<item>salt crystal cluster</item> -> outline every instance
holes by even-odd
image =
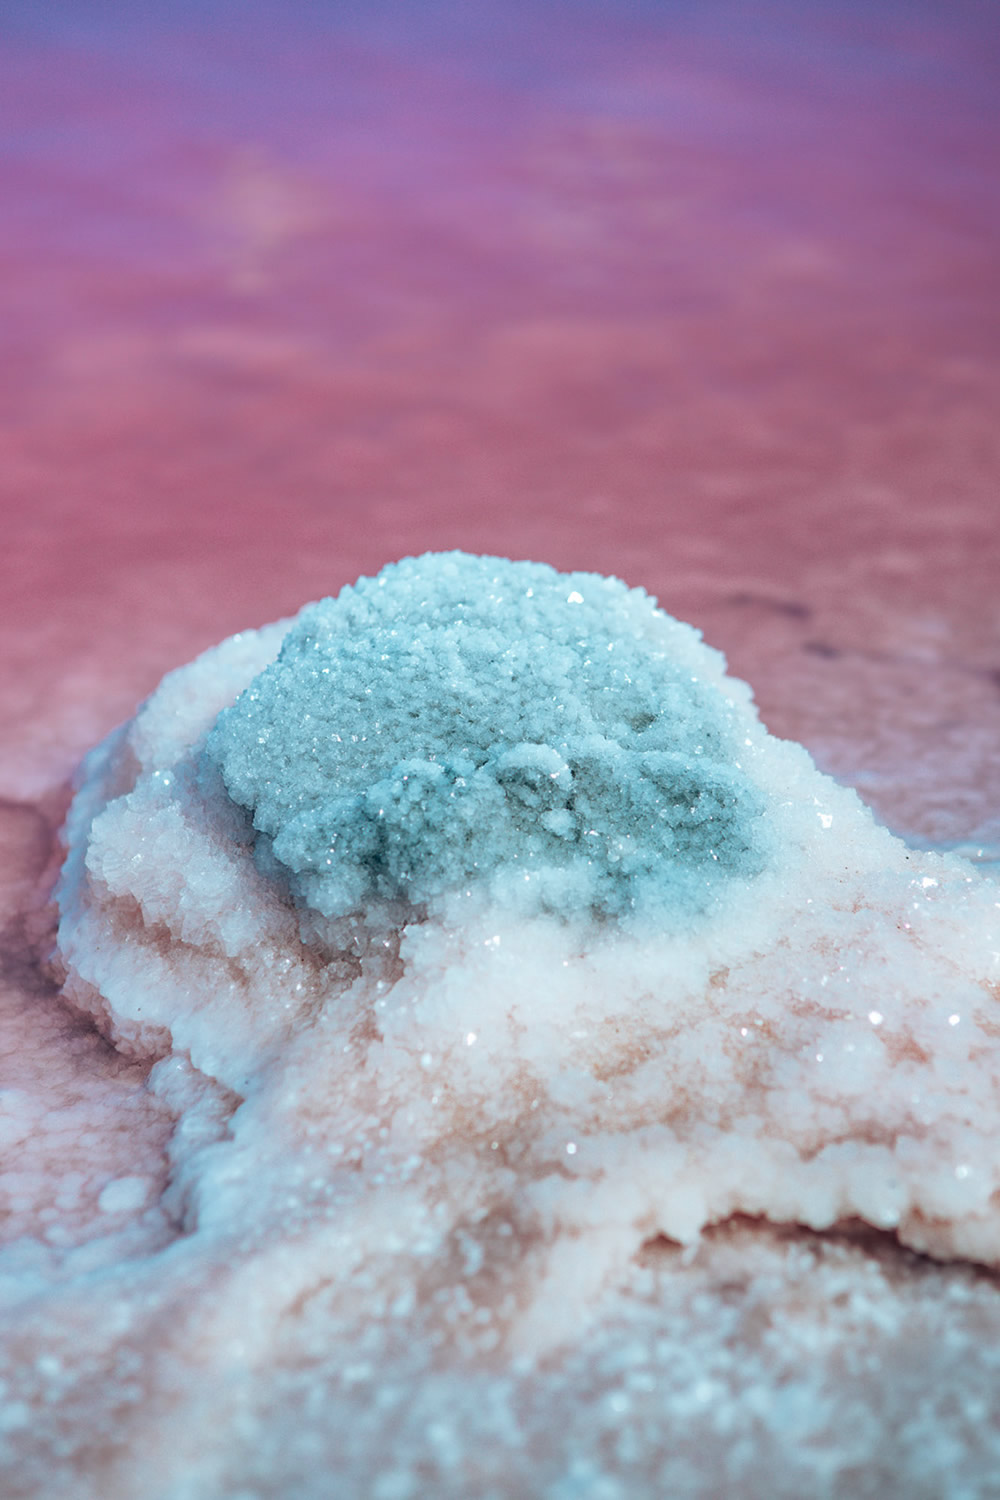
[[[330,918],[363,913],[369,924],[380,903],[396,918],[469,886],[487,886],[491,899],[524,912],[646,917],[660,924],[703,907],[719,876],[758,874],[767,844],[763,800],[740,762],[741,717],[718,689],[719,665],[688,629],[650,610],[647,597],[608,578],[558,574],[542,565],[454,555],[409,560],[303,611],[284,640],[280,654],[220,717],[206,744],[207,760],[219,766],[230,797],[253,815],[256,850],[274,854],[298,902]]]
[[[1000,1263],[1000,891],[957,858],[913,851],[878,827],[855,795],[820,774],[802,748],[769,736],[720,656],[638,590],[598,576],[454,553],[403,561],[278,625],[235,637],[168,677],[133,719],[90,756],[67,826],[68,857],[59,892],[65,992],[124,1052],[153,1061],[151,1085],[177,1114],[170,1195],[189,1232],[283,1246],[279,1280],[290,1301],[322,1293],[335,1336],[401,1316],[414,1336],[487,1355],[500,1347],[533,1354],[573,1341],[590,1311],[659,1237],[693,1247],[706,1226],[740,1213],[820,1229],[857,1217],[933,1254]]]

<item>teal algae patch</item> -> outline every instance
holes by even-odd
[[[449,552],[405,560],[301,611],[276,658],[219,718],[203,753],[220,771],[230,798],[252,815],[259,863],[285,872],[298,902],[329,918],[371,911],[386,903],[427,909],[444,896],[478,887],[522,911],[617,918],[652,911],[684,915],[705,907],[721,880],[757,875],[768,859],[766,800],[739,765],[749,711],[724,693],[721,660],[691,629],[663,614],[643,591],[595,574],[560,574],[545,565]]]

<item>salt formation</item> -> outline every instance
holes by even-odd
[[[761,799],[738,761],[738,724],[707,670],[705,656],[684,628],[650,613],[644,596],[600,577],[561,578],[544,566],[465,557],[401,564],[325,603],[304,610],[284,640],[280,656],[221,717],[207,744],[207,757],[220,766],[229,796],[252,812],[259,858],[263,842],[288,873],[296,896],[326,917],[362,913],[370,926],[375,905],[423,906],[463,887],[488,881],[492,900],[522,910],[621,916],[647,910],[656,922],[703,904],[715,873],[756,874],[762,864]]]
[[[322,1296],[328,1338],[389,1324],[465,1355],[534,1357],[567,1344],[658,1238],[694,1248],[705,1227],[739,1213],[820,1229],[857,1217],[935,1255],[1000,1263],[1000,892],[957,858],[912,851],[876,825],[855,794],[820,775],[803,748],[769,737],[720,656],[643,594],[611,579],[453,553],[404,561],[281,624],[234,637],[168,677],[132,721],[90,755],[67,826],[68,856],[59,891],[65,992],[127,1054],[152,1061],[151,1086],[178,1117],[168,1201],[185,1230],[239,1247],[268,1245],[283,1306]]]

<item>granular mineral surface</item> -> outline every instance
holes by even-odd
[[[657,922],[704,904],[717,876],[755,875],[763,864],[763,801],[740,764],[741,718],[716,686],[717,664],[688,629],[651,610],[645,594],[596,575],[560,575],[544,565],[454,554],[406,560],[303,612],[285,637],[278,656],[221,715],[205,749],[234,801],[251,812],[258,846],[265,839],[301,900],[328,917],[368,911],[378,900],[420,907],[473,884],[526,911],[622,916],[655,908]]]
[[[703,1494],[767,1458],[768,1439],[708,1462],[679,1433],[744,1430],[749,1370],[775,1443],[797,1422],[816,1434],[787,1474],[813,1494],[838,1411],[819,1384],[808,1412],[781,1406],[787,1360],[824,1338],[821,1303],[791,1318],[784,1351],[741,1324],[696,1334],[686,1291],[698,1274],[758,1285],[837,1287],[846,1223],[936,1257],[1000,1263],[1000,891],[957,857],[913,851],[878,826],[856,795],[820,774],[802,748],[766,734],[747,690],[695,633],[616,580],[452,552],[405,560],[278,625],[234,637],[168,677],[135,717],[88,757],[67,825],[58,946],[66,1000],[95,1022],[174,1122],[161,1207],[180,1235],[124,1269],[91,1244],[88,1275],[114,1279],[123,1318],[188,1305],[191,1316],[165,1324],[143,1418],[149,1449],[108,1450],[104,1495],[128,1495],[142,1468],[163,1500],[286,1492],[380,1497],[542,1495]],[[885,1282],[850,1317],[920,1321],[919,1291]],[[110,1188],[109,1210],[144,1191],[126,1179]],[[784,1238],[796,1226],[815,1231],[814,1250]],[[714,1251],[713,1225],[733,1231]]]

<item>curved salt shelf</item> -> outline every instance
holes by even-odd
[[[68,996],[126,1053],[155,1060],[151,1084],[184,1119],[228,1099],[229,1137],[208,1147],[196,1128],[175,1134],[172,1191],[188,1228],[208,1234],[305,1237],[295,1276],[312,1285],[320,1261],[345,1324],[381,1315],[433,1280],[446,1338],[537,1352],[569,1339],[590,1302],[657,1236],[692,1245],[706,1226],[739,1213],[821,1229],[857,1217],[933,1254],[1000,1263],[1000,890],[960,858],[912,851],[878,826],[854,793],[821,776],[803,748],[769,736],[719,655],[642,593],[610,579],[455,553],[404,561],[283,623],[234,637],[168,677],[133,719],[90,756],[68,821],[59,938]]]

